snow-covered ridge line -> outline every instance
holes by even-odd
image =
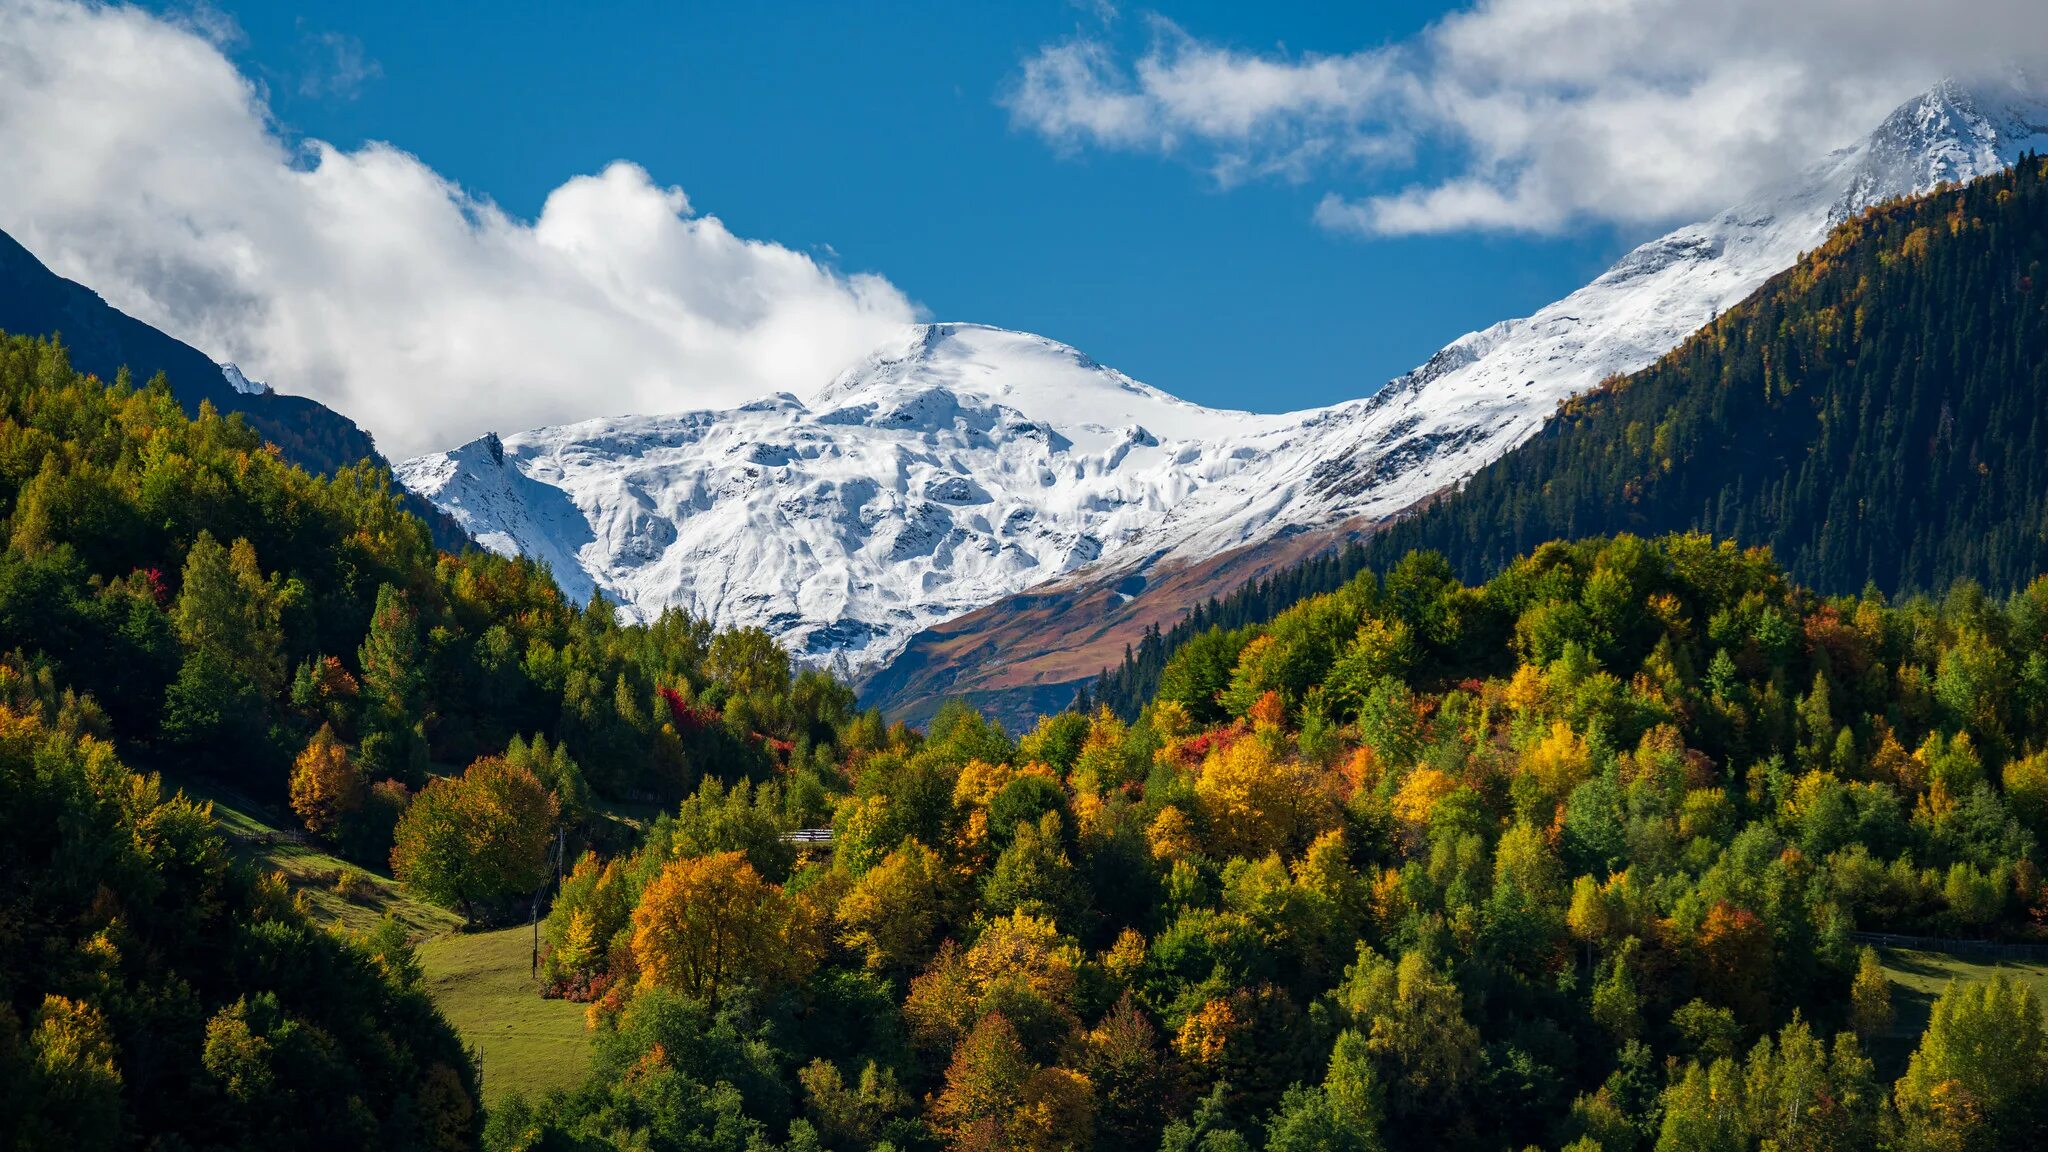
[[[916,325],[804,401],[785,393],[726,411],[606,419],[492,438],[399,465],[400,480],[448,511],[487,547],[546,560],[572,595],[600,588],[640,616],[674,603],[726,625],[766,626],[802,657],[852,670],[893,654],[914,631],[1125,548],[1192,492],[1257,462],[1294,418],[1204,409],[1134,381],[1053,340],[979,325]]]
[[[971,324],[916,325],[804,398],[786,392],[729,411],[610,418],[486,439],[399,465],[400,481],[449,512],[490,549],[544,559],[573,595],[601,588],[637,616],[675,605],[724,625],[762,625],[804,659],[857,674],[889,660],[919,630],[1079,569],[1132,568],[1204,558],[1292,530],[1393,513],[1471,474],[1535,433],[1562,400],[1649,364],[1822,241],[1835,224],[1875,203],[1993,172],[2026,150],[2048,148],[2048,103],[2017,87],[1941,85],[1897,110],[1869,137],[1750,202],[1642,245],[1585,288],[1533,315],[1467,335],[1366,400],[1278,416],[1210,409],[1172,397],[1047,338]]]

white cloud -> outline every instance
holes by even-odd
[[[1016,123],[1069,150],[1087,146],[1182,156],[1228,181],[1261,174],[1327,182],[1315,219],[1330,229],[1378,234],[1479,230],[1552,231],[1590,220],[1642,226],[1712,211],[1867,131],[1891,108],[1944,76],[1981,77],[2048,54],[2048,4],[2026,0],[1483,0],[1445,16],[1409,42],[1333,56],[1246,52],[1203,43],[1162,22],[1136,59],[1126,64],[1105,41],[1085,36],[1039,49],[1003,98]],[[1433,161],[1420,175],[1412,161],[1419,155]]]
[[[1379,53],[1274,59],[1200,43],[1166,20],[1151,19],[1151,47],[1126,75],[1108,45],[1084,37],[1045,47],[1026,62],[1020,78],[1003,99],[1015,119],[1066,149],[1088,144],[1124,149],[1199,153],[1218,180],[1227,183],[1260,175],[1302,179],[1321,163],[1386,155],[1404,148],[1405,134],[1386,123],[1398,85],[1391,56]]]
[[[913,304],[880,276],[839,274],[776,244],[743,239],[629,162],[561,184],[532,222],[513,218],[390,145],[345,151],[314,140],[297,149],[282,141],[256,88],[191,23],[163,21],[137,10],[50,0],[0,0],[0,154],[8,158],[0,190],[0,225],[62,274],[94,287],[115,305],[285,390],[310,395],[359,420],[396,457],[453,444],[483,433],[606,415],[735,404],[777,390],[807,392],[917,316]]]

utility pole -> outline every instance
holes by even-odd
[[[548,881],[545,875],[532,901],[530,916],[532,935],[530,962],[530,978],[537,978],[538,966],[538,908],[549,887]],[[552,850],[554,869],[554,889],[559,891],[562,878],[562,867],[565,848],[565,825],[557,824],[557,840]]]

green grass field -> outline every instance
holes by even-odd
[[[191,798],[213,803],[215,819],[241,856],[263,870],[282,872],[295,891],[304,895],[315,918],[327,926],[359,931],[373,926],[388,912],[405,925],[416,940],[429,994],[467,1044],[480,1052],[487,1101],[515,1088],[532,1095],[579,1083],[590,1060],[583,1005],[540,998],[537,984],[529,977],[532,931],[527,925],[490,932],[462,933],[458,914],[413,897],[388,876],[359,869],[313,845],[279,839],[279,832],[297,827],[291,816],[216,782],[199,778],[166,780]],[[332,878],[345,870],[367,877],[368,889],[351,899],[337,891]]]
[[[413,897],[388,876],[358,868],[314,845],[278,839],[280,831],[298,829],[290,813],[271,810],[261,802],[213,781],[197,778],[166,778],[166,787],[183,791],[190,799],[212,802],[216,822],[230,838],[236,852],[262,870],[282,872],[294,891],[304,895],[316,921],[358,932],[372,927],[387,913],[396,917],[417,939],[459,929],[459,915]],[[368,881],[366,891],[351,899],[337,890],[333,879],[346,871]]]
[[[426,989],[466,1043],[480,1051],[486,1104],[515,1089],[534,1097],[554,1088],[570,1088],[580,1082],[590,1062],[584,1005],[540,998],[537,983],[530,977],[531,927],[520,926],[491,932],[442,934],[421,944],[417,952],[426,976]]]
[[[1874,1039],[1870,1046],[1873,1057],[1889,1076],[1902,1073],[1930,1018],[1932,1005],[1953,979],[1967,983],[1989,980],[2000,973],[2031,985],[2037,996],[2048,1000],[2048,963],[1968,958],[1939,952],[1898,948],[1880,948],[1878,954],[1893,985],[1894,1026],[1888,1034]]]

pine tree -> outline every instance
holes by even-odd
[[[416,617],[403,592],[387,583],[379,588],[369,631],[358,652],[365,709],[362,753],[373,772],[415,785],[424,780],[427,758],[423,711],[425,680],[424,658]]]

